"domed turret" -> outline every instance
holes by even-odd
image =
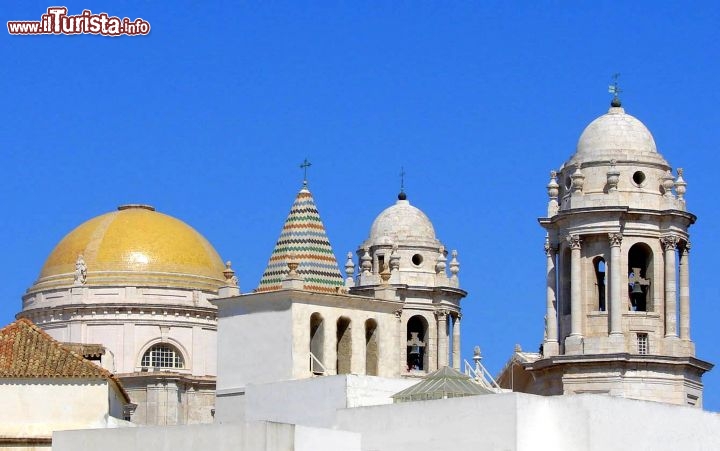
[[[115,211],[98,216],[83,223],[64,237],[47,258],[37,281],[27,292],[31,293],[52,288],[68,287],[78,284],[92,286],[150,286],[184,288],[215,291],[226,284],[223,273],[225,266],[217,252],[205,238],[191,227],[178,219],[155,211],[150,205],[122,205]],[[83,265],[85,274],[79,282],[77,273]]]
[[[440,242],[436,239],[434,227],[428,217],[419,209],[411,205],[403,192],[395,204],[381,212],[374,221],[366,245],[391,244],[411,244],[435,246],[439,246]]]
[[[369,236],[357,251],[361,270],[358,287],[380,284],[382,279],[381,275],[385,270],[390,274],[389,283],[394,284],[401,284],[426,287],[447,286],[458,287],[456,271],[450,278],[446,273],[446,263],[447,251],[443,245],[436,237],[432,222],[421,210],[411,204],[403,190],[394,204],[382,211],[372,223]]]
[[[676,185],[668,163],[658,151],[652,134],[642,122],[629,114],[620,106],[611,106],[608,112],[594,120],[585,128],[578,141],[576,151],[558,172],[553,172],[548,188],[550,199],[547,216],[553,216],[560,211],[609,205],[625,206],[638,208],[675,209],[684,209],[684,199],[676,199],[672,191]]]
[[[633,116],[626,113],[623,107],[611,107],[608,112],[591,122],[582,133],[577,144],[576,152],[566,165],[572,165],[590,162],[616,160],[652,163],[667,166],[665,159],[658,153],[653,136],[644,124]]]

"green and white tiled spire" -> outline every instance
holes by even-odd
[[[297,274],[304,279],[304,290],[335,293],[338,287],[342,286],[344,281],[312,195],[305,184],[299,192],[294,202],[258,287],[256,291],[263,292],[282,289],[282,282],[288,274],[288,261],[293,260],[299,263]]]

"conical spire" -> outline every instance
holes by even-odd
[[[282,231],[273,251],[259,285],[256,291],[261,292],[279,290],[288,272],[288,261],[294,260],[300,263],[296,273],[304,279],[304,289],[311,291],[326,292],[336,292],[337,288],[342,286],[344,281],[312,195],[305,184],[297,196],[283,227]]]

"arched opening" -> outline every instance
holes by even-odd
[[[650,289],[650,285],[653,278],[652,264],[653,254],[651,249],[646,243],[636,243],[630,249],[628,255],[628,293],[630,305],[630,309],[634,311],[653,311],[652,298]]]
[[[160,343],[150,347],[144,354],[141,360],[141,368],[148,368],[173,369],[180,369],[184,368],[184,360],[182,355],[178,349],[171,345],[166,343]]]
[[[311,354],[310,361],[310,371],[314,374],[324,374],[324,321],[322,315],[316,312],[310,316],[310,331],[309,350]]]
[[[597,306],[599,311],[606,311],[606,267],[605,260],[601,257],[597,257],[593,260],[593,264],[595,272],[596,286]]]
[[[427,353],[426,348],[427,343],[426,340],[428,324],[425,318],[419,315],[410,318],[407,323],[407,371],[423,371],[427,369],[426,360]]]
[[[373,319],[368,319],[365,323],[365,360],[366,364],[365,375],[378,376],[378,347],[377,322]]]
[[[351,337],[351,320],[346,317],[340,317],[337,322],[337,374],[347,374],[351,373],[352,342]]]

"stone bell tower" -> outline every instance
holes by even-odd
[[[373,222],[368,239],[360,245],[357,253],[360,264],[359,274],[354,280],[354,264],[350,253],[346,267],[348,278],[346,285],[352,294],[363,296],[383,296],[401,303],[401,308],[396,312],[400,327],[399,372],[401,376],[422,376],[446,365],[461,369],[460,339],[461,301],[467,293],[461,289],[458,276],[460,266],[455,249],[451,252],[449,262],[447,249],[436,237],[433,225],[427,216],[418,208],[410,204],[405,192],[401,191],[395,204],[385,209]]]
[[[528,377],[518,390],[541,394],[604,393],[624,397],[698,406],[702,404],[702,374],[712,368],[711,364],[695,358],[695,347],[690,334],[690,242],[688,230],[697,218],[686,207],[686,183],[680,168],[672,175],[670,165],[657,150],[652,134],[639,120],[625,112],[616,96],[608,112],[592,122],[581,135],[574,155],[557,171],[552,171],[547,190],[549,198],[547,216],[538,220],[546,232],[545,245],[547,285],[545,334],[540,353],[524,360],[521,364]]]

